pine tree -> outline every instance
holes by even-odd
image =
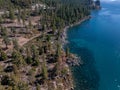
[[[4,60],[8,60],[6,59],[8,58],[6,53],[2,50],[0,50],[0,59],[4,61]]]
[[[13,63],[18,67],[21,68],[19,67],[25,65],[25,59],[24,61],[23,57],[19,51],[14,50],[12,54]]]
[[[44,54],[43,56],[43,60],[42,69],[43,77],[46,81],[48,78],[48,73],[46,65],[45,56]]]
[[[6,46],[6,49],[8,49],[8,45],[10,44],[10,40],[6,35],[4,38],[3,36],[3,41]]]
[[[13,8],[10,8],[9,13],[9,18],[12,20],[16,19],[15,18],[15,14]]]
[[[19,45],[17,40],[15,38],[13,41],[13,48],[18,51],[19,51]]]
[[[69,57],[70,54],[69,49],[67,46],[66,51],[66,57]]]

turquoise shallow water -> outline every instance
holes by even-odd
[[[81,56],[81,58],[84,62],[85,63],[81,66],[77,66],[73,68],[73,74],[75,81],[76,86],[75,90],[120,90],[120,3],[116,2],[111,2],[106,3],[102,3],[102,10],[98,11],[93,11],[92,13],[92,17],[91,19],[86,21],[80,25],[75,26],[70,28],[69,29],[67,33],[68,37],[68,42],[69,40],[68,46],[70,47],[70,51],[78,55],[79,56]]]

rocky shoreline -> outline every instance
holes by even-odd
[[[66,62],[68,65],[69,69],[69,73],[71,76],[72,77],[70,81],[71,81],[73,85],[71,85],[71,89],[74,90],[75,85],[74,84],[73,76],[71,75],[73,75],[71,71],[71,67],[74,66],[78,66],[84,63],[83,62],[81,59],[82,58],[77,56],[77,55],[70,53],[70,57],[68,58],[67,58]],[[75,23],[65,27],[63,30],[62,37],[61,38],[61,42],[63,50],[64,50],[65,45],[70,42],[67,41],[67,30],[71,27],[78,25],[87,20],[91,18],[91,16],[87,16],[85,17],[78,22]]]
[[[71,27],[78,25],[91,18],[90,14],[89,16],[84,17],[84,18],[77,22],[70,25],[64,27],[66,28],[63,29],[62,38],[62,46],[63,46],[68,43],[67,38],[67,30]]]
[[[77,22],[76,23],[72,24],[71,25],[67,26],[63,29],[62,37],[61,37],[61,44],[62,44],[62,47],[64,51],[64,47],[67,43],[70,43],[67,41],[67,31],[71,27],[78,25],[91,18],[91,16],[90,15],[83,18],[84,18]],[[74,54],[71,54],[71,58],[69,58],[67,61],[68,61],[68,63],[70,66],[75,66],[75,65],[83,64],[83,62],[81,61],[81,58]],[[72,58],[72,59],[71,59]]]

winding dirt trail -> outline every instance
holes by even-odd
[[[22,43],[19,43],[20,47],[24,46],[26,44],[32,40],[42,35],[41,33],[39,34],[38,34],[34,36]]]

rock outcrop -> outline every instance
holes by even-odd
[[[95,0],[97,1],[93,1],[92,4],[92,9],[101,9],[101,7],[100,0]]]

